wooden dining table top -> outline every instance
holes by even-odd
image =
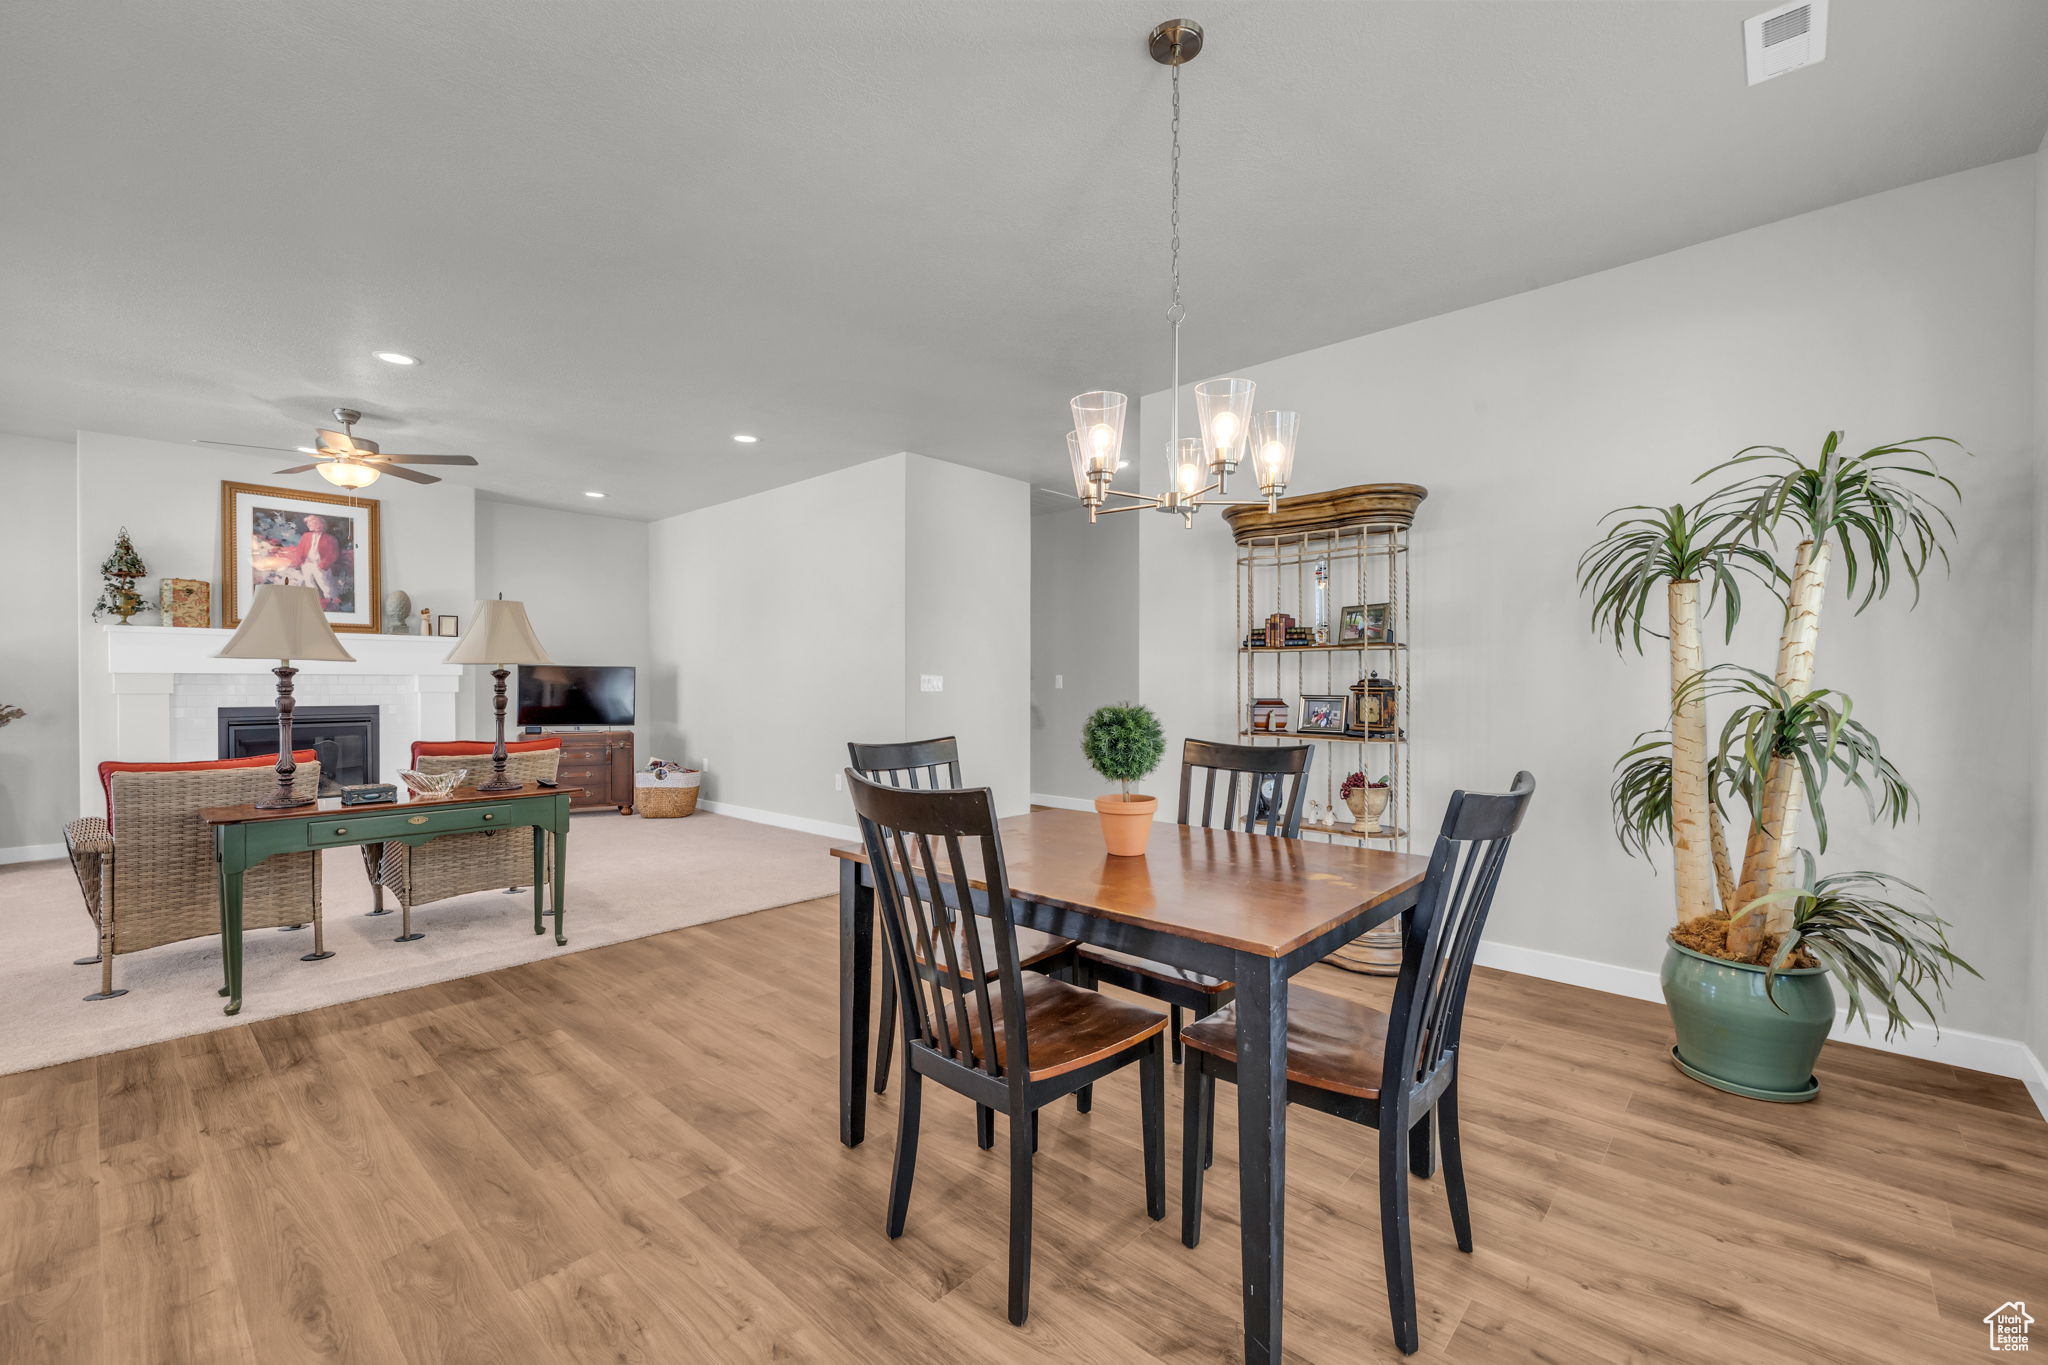
[[[1095,813],[1045,808],[1000,820],[1002,846],[1013,896],[1175,934],[1266,957],[1278,958],[1423,881],[1429,860],[1419,855],[1155,821],[1144,857],[1117,857],[1106,853]],[[832,856],[865,863],[865,851],[858,844],[832,847]],[[977,889],[987,889],[974,862],[968,872]],[[974,857],[967,840],[962,853]]]

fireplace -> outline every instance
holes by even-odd
[[[320,795],[336,795],[340,786],[378,781],[379,709],[374,706],[299,706],[293,714],[293,748],[316,750],[321,766]],[[220,707],[218,711],[218,758],[235,758],[275,752],[277,745],[277,717],[274,707]]]

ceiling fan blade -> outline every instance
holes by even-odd
[[[381,473],[422,484],[429,484],[440,481],[438,476],[419,473],[412,470],[378,461],[371,466]]]
[[[243,443],[198,439],[193,443],[258,450],[280,453],[304,453],[295,448],[275,447]]]
[[[330,450],[344,454],[361,452],[367,443],[359,442],[347,434],[326,429],[318,429],[319,442],[323,450]],[[375,446],[369,446],[369,450],[374,450]]]
[[[437,454],[394,454],[380,453],[367,458],[379,463],[388,463],[475,466],[479,463],[474,456],[463,455]]]
[[[277,475],[289,475],[312,471],[320,468],[322,462],[315,462],[273,472]]]

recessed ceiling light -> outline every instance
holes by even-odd
[[[406,354],[393,351],[379,351],[373,353],[374,358],[389,364],[404,366],[414,366],[420,363],[417,358]]]
[[[603,491],[586,491],[583,495],[589,498],[601,499],[607,496]]]
[[[737,443],[750,444],[756,443],[759,439],[756,435],[742,433],[733,435],[732,439]]]

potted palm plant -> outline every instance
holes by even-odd
[[[1918,594],[1921,575],[1945,550],[1954,525],[1938,500],[1958,494],[1925,447],[1954,441],[1928,437],[1845,456],[1834,431],[1811,462],[1779,447],[1749,447],[1694,482],[1740,467],[1746,476],[1688,506],[1622,508],[1580,562],[1580,589],[1591,597],[1594,632],[1641,653],[1651,602],[1663,588],[1671,665],[1667,727],[1642,734],[1617,762],[1611,797],[1617,837],[1634,854],[1666,839],[1672,847],[1677,912],[1661,977],[1677,1036],[1673,1059],[1687,1074],[1724,1090],[1761,1099],[1798,1102],[1818,1092],[1811,1070],[1835,1017],[1831,976],[1848,991],[1850,1017],[1870,1025],[1865,996],[1883,1008],[1888,1037],[1909,1024],[1905,1001],[1928,1016],[1957,971],[1975,972],[1946,944],[1945,922],[1923,907],[1916,889],[1881,872],[1819,873],[1797,839],[1802,810],[1812,819],[1815,848],[1827,850],[1829,787],[1856,789],[1873,819],[1902,820],[1916,802],[1913,791],[1840,691],[1812,685],[1819,624],[1831,563],[1839,554],[1859,612],[1903,581]],[[1784,611],[1776,674],[1703,662],[1701,610],[1719,605],[1728,641],[1742,612],[1744,581],[1767,587]],[[1725,829],[1730,806],[1748,820],[1739,867]],[[1709,704],[1728,709],[1716,743],[1708,742]],[[1791,568],[1780,563],[1781,541],[1796,532]]]
[[[1164,752],[1164,735],[1156,716],[1145,706],[1128,704],[1100,707],[1084,723],[1081,746],[1089,765],[1107,780],[1118,782],[1121,791],[1096,797],[1095,806],[1108,853],[1119,856],[1143,856],[1158,803],[1156,797],[1132,793],[1129,786],[1152,773]]]

